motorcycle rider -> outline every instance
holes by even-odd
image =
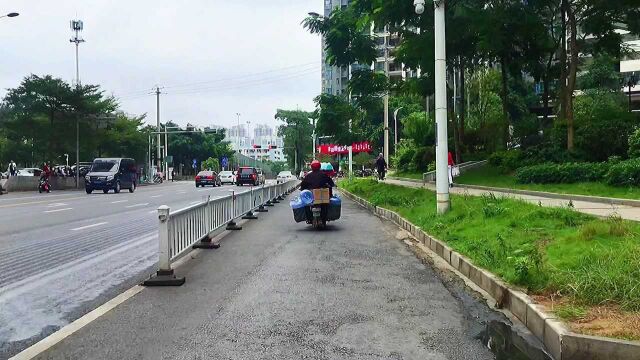
[[[331,193],[331,189],[336,186],[334,182],[328,175],[321,171],[321,164],[318,160],[314,160],[311,164],[311,172],[306,175],[302,181],[300,186],[300,190],[311,190],[325,188],[329,188]],[[321,216],[324,222],[327,218],[327,207],[323,205],[321,212]],[[307,219],[310,219],[312,217],[311,210],[307,207]]]

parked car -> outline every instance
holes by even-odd
[[[295,176],[293,175],[291,171],[281,171],[277,176],[277,183],[283,183],[287,182],[291,180],[295,180]]]
[[[25,168],[21,169],[18,169],[17,174],[17,176],[31,177],[35,176],[37,177],[41,176],[42,170],[38,168]]]
[[[90,171],[85,175],[85,189],[87,194],[91,194],[95,190],[102,190],[105,194],[112,190],[118,194],[123,188],[128,189],[131,194],[135,191],[137,184],[137,172],[135,160],[127,158],[98,158],[92,163]]]
[[[236,172],[234,171],[223,171],[219,173],[221,184],[235,184],[236,180]]]
[[[236,185],[241,186],[247,184],[257,186],[264,182],[264,177],[261,177],[257,169],[253,167],[240,167],[237,172],[236,179]]]
[[[221,180],[217,173],[213,171],[201,171],[196,175],[195,179],[195,183],[196,187],[210,185],[214,187],[222,185]]]

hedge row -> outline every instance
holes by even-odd
[[[596,181],[602,181],[609,170],[609,163],[577,163],[555,164],[548,163],[546,164],[536,165],[523,167],[517,170],[515,175],[516,179],[519,183],[536,183],[540,184],[547,183],[570,183]]]
[[[535,183],[539,184],[552,183],[568,183],[604,181],[610,185],[621,186],[640,185],[640,159],[631,159],[626,161],[601,163],[576,163],[554,164],[550,163],[523,167],[517,170],[515,176],[518,183]]]

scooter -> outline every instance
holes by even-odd
[[[320,204],[315,204],[310,206],[312,215],[311,219],[306,220],[311,224],[314,229],[322,229],[326,227],[327,221],[323,219],[322,218],[322,207],[328,205]]]
[[[44,178],[41,178],[39,182],[39,188],[38,186],[39,193],[46,192],[46,193],[50,193],[51,190],[50,185],[48,179]]]

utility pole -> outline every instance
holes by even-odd
[[[387,90],[384,97],[384,140],[383,155],[386,161],[389,161],[389,94]],[[384,66],[385,76],[389,79],[389,56],[388,49],[389,51],[388,43],[389,37],[388,39],[389,32],[388,26],[385,26],[384,31]]]
[[[160,97],[161,93],[160,89],[157,85],[156,87],[156,91],[155,91],[157,103],[157,133],[158,131],[157,138],[157,157],[156,162],[158,170],[162,169],[161,168],[161,137],[160,108]]]
[[[237,152],[240,152],[240,118],[241,114],[240,113],[236,113],[237,117]]]
[[[83,29],[83,22],[80,20],[72,20],[70,23],[71,30],[75,33],[73,37],[70,41],[71,43],[75,43],[76,67],[76,76],[75,80],[76,86],[76,90],[80,88],[79,61],[79,44],[85,42],[85,40],[81,38],[79,34]],[[79,122],[79,118],[80,117],[76,116],[76,174],[75,178],[76,188],[79,188]]]
[[[447,104],[446,81],[446,40],[445,17],[445,0],[434,1],[435,43],[435,81],[437,142],[436,153],[436,165],[437,213],[443,214],[449,211],[450,207],[449,180],[448,171],[448,145],[447,122]]]
[[[450,205],[448,170],[448,149],[447,126],[447,105],[446,82],[446,40],[445,17],[445,0],[434,0],[434,24],[435,46],[435,94],[436,126],[436,179],[437,201],[437,210],[438,214],[443,214],[449,211]],[[415,11],[419,15],[423,14],[425,10],[425,0],[414,0]]]

